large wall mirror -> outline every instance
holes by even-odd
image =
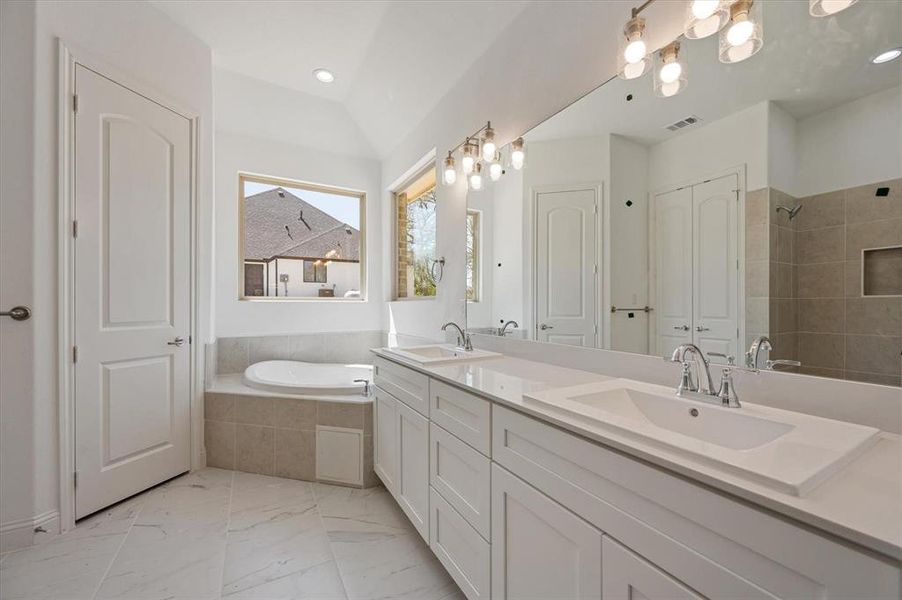
[[[683,341],[695,343],[715,361],[746,364],[749,347],[761,336],[769,338],[752,360],[758,367],[899,386],[902,379],[902,59],[874,65],[875,56],[902,43],[902,2],[859,2],[832,18],[812,18],[806,2],[762,2],[763,48],[746,60],[727,65],[718,58],[718,37],[678,41],[684,88],[668,98],[652,86],[657,70],[633,80],[614,78],[525,134],[527,161],[521,171],[508,167],[501,179],[468,194],[467,245],[467,317],[470,330],[497,334],[511,320],[504,334],[540,341],[663,356]]]

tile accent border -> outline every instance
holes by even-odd
[[[316,425],[362,430],[363,448],[363,488],[369,488],[379,484],[373,469],[373,415],[371,402],[350,403],[205,392],[205,439],[207,466],[316,482]]]

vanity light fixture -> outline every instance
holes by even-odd
[[[854,5],[859,0],[809,0],[809,13],[815,17],[824,17],[836,14]]]
[[[682,53],[680,41],[673,41],[656,54],[656,70],[654,82],[655,93],[662,97],[672,97],[682,91],[687,86],[687,77],[684,50]]]
[[[511,166],[516,170],[521,170],[525,163],[525,149],[523,137],[519,137],[511,143],[511,153],[510,157],[511,161]]]
[[[477,162],[472,172],[469,177],[469,186],[471,190],[475,191],[479,191],[483,188],[482,169],[482,163]]]
[[[719,60],[724,63],[736,63],[747,59],[759,51],[763,45],[761,12],[762,0],[737,0],[729,7],[730,17],[729,25],[720,32],[719,55]]]
[[[896,47],[880,53],[872,58],[871,58],[870,62],[873,64],[881,64],[889,62],[898,58],[902,55],[902,47]]]
[[[501,163],[501,157],[500,152],[496,151],[489,166],[489,175],[490,179],[494,182],[499,180],[504,173],[502,164]]]
[[[643,17],[638,16],[638,12],[648,4],[648,2],[638,9],[632,8],[632,18],[625,23],[620,42],[620,51],[618,59],[620,77],[627,80],[635,79],[642,76],[650,70],[651,64],[644,36],[646,22]]]
[[[490,122],[488,121],[483,135],[482,148],[482,157],[487,162],[494,160],[495,155],[497,148],[495,141],[495,134]]]
[[[455,165],[455,160],[450,150],[448,155],[444,161],[443,182],[445,185],[450,186],[456,182],[457,175]]]
[[[322,83],[326,83],[326,84],[334,82],[335,78],[334,73],[327,69],[323,68],[317,68],[312,72],[316,79]]]
[[[727,23],[730,15],[728,2],[721,0],[693,0],[687,7],[685,34],[686,39],[702,39],[718,33]]]

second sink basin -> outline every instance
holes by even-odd
[[[423,365],[443,364],[470,361],[501,356],[499,353],[475,349],[467,351],[447,344],[434,344],[417,346],[387,348],[383,350]]]
[[[637,441],[689,456],[785,493],[802,496],[847,464],[876,441],[879,429],[747,403],[740,408],[728,408],[676,396],[671,388],[624,379],[615,379],[574,387],[548,390],[524,396],[525,400],[542,404],[548,409],[575,415],[602,429],[624,435]]]

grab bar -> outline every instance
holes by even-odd
[[[0,316],[7,316],[17,321],[23,321],[29,319],[31,315],[31,309],[25,306],[16,306],[8,311],[4,311],[0,312]]]

